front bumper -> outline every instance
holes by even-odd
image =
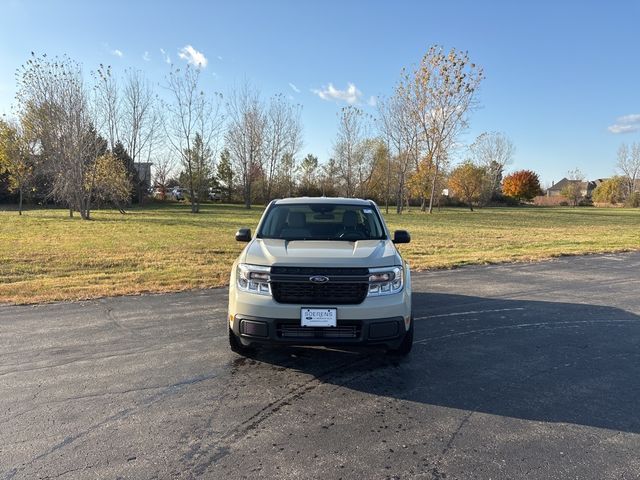
[[[384,318],[351,320],[337,320],[337,327],[301,327],[299,318],[291,319],[260,317],[245,315],[235,315],[230,327],[244,346],[251,346],[257,344],[321,346],[381,346],[392,349],[398,348],[407,330],[405,319],[401,316]]]
[[[411,316],[411,300],[410,279],[406,280],[404,289],[396,294],[385,296],[367,297],[362,303],[355,305],[334,305],[330,304],[314,305],[285,304],[276,302],[271,296],[248,293],[235,288],[233,282],[229,294],[229,326],[243,345],[248,346],[255,344],[308,345],[329,346],[333,345],[354,346],[376,345],[392,349],[398,348],[410,326]],[[315,308],[337,308],[337,326],[321,328],[301,326],[301,309],[306,307]],[[232,282],[236,281],[232,273]]]

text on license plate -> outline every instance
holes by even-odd
[[[301,326],[320,327],[335,327],[337,318],[337,309],[333,308],[316,309],[306,308],[301,308]]]

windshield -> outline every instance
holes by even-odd
[[[386,239],[386,235],[380,219],[376,211],[373,207],[365,205],[348,205],[324,203],[322,204],[298,204],[276,205],[269,209],[258,233],[258,238],[271,239],[298,240],[341,240],[346,241],[369,240],[379,240]]]

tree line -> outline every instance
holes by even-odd
[[[391,95],[379,98],[373,115],[353,104],[337,111],[337,131],[330,159],[322,164],[314,154],[303,155],[302,107],[281,94],[264,99],[259,89],[247,83],[224,94],[203,89],[200,68],[172,66],[159,89],[138,70],[127,70],[117,78],[109,66],[101,65],[86,79],[79,64],[67,57],[32,56],[17,72],[18,90],[13,118],[0,120],[0,172],[18,197],[21,212],[23,197],[36,197],[63,205],[87,220],[94,205],[111,205],[123,212],[132,202],[143,203],[149,193],[145,187],[150,182],[163,198],[171,186],[181,185],[195,214],[213,189],[228,202],[241,202],[248,208],[283,196],[316,195],[371,198],[401,213],[409,204],[419,204],[422,211],[429,211],[451,196],[470,206],[482,206],[501,199],[529,200],[542,192],[537,174],[526,169],[504,177],[505,167],[512,161],[516,147],[502,132],[484,132],[466,147],[459,142],[478,103],[478,89],[485,75],[482,68],[470,60],[467,52],[432,46],[414,67],[403,69]],[[624,172],[610,196],[629,197],[638,179],[640,150],[636,144],[619,152],[619,165]],[[153,178],[142,178],[144,170],[135,166],[152,162]],[[452,166],[453,158],[462,158],[461,162]]]

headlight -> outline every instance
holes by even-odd
[[[386,295],[400,292],[403,287],[403,279],[404,275],[402,267],[394,267],[390,268],[381,268],[369,269],[369,287],[368,296],[375,296]]]
[[[245,264],[238,264],[236,272],[236,279],[237,287],[241,290],[247,292],[264,295],[271,295],[270,283],[270,267]]]

